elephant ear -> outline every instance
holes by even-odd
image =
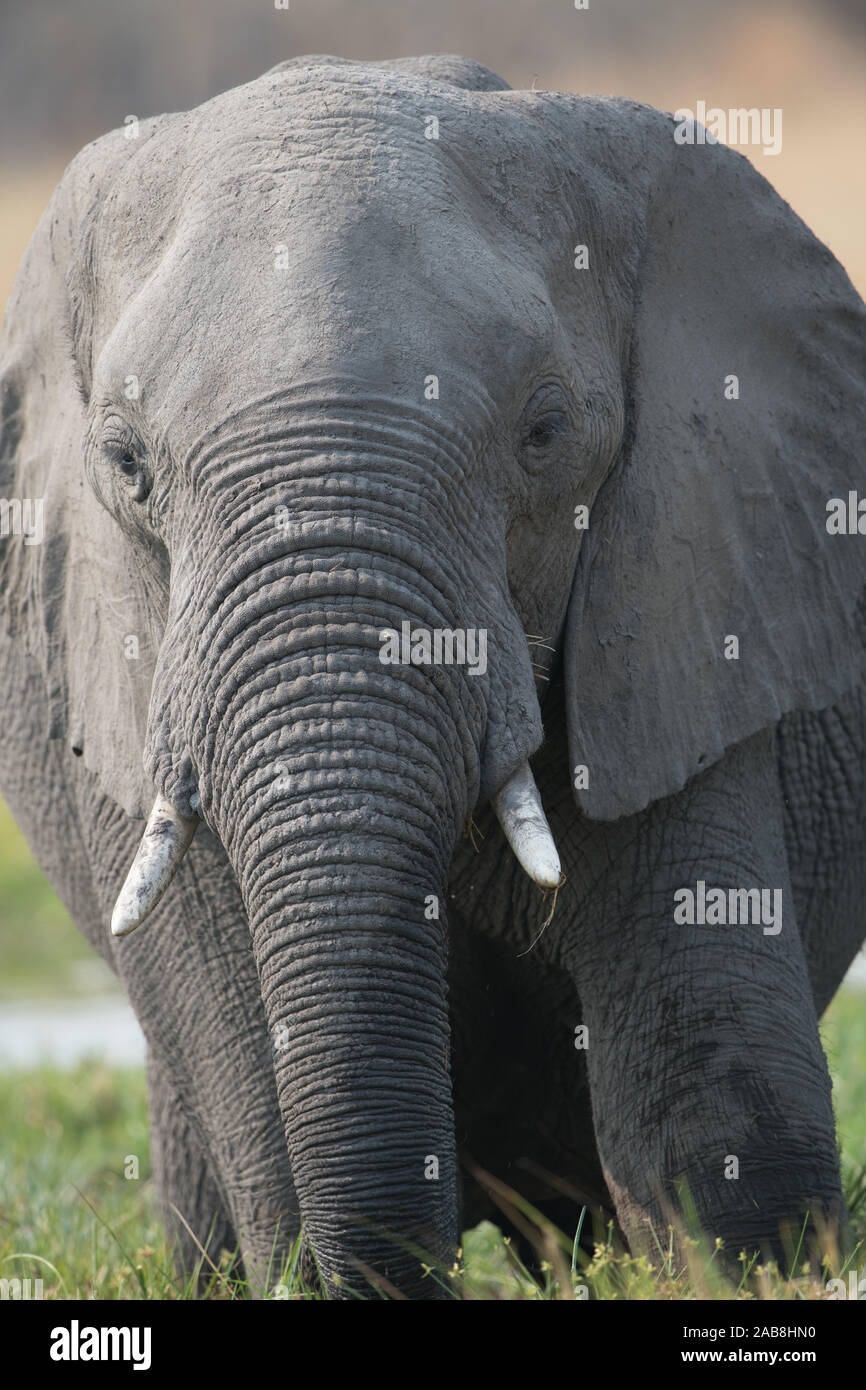
[[[67,169],[29,244],[7,307],[0,358],[0,495],[19,508],[29,535],[9,535],[0,544],[0,662],[12,666],[26,662],[34,676],[33,717],[45,719],[45,736],[66,741],[70,759],[78,758],[97,776],[104,791],[133,816],[147,815],[154,794],[142,767],[144,739],[158,633],[152,586],[128,539],[96,499],[85,480],[83,456],[96,233],[101,207],[120,163],[133,157],[150,135],[154,122],[142,123],[137,141],[115,132],[87,147]],[[75,360],[73,337],[82,349]]]
[[[792,710],[824,708],[862,679],[864,628],[856,613],[866,582],[866,535],[828,532],[829,500],[866,496],[866,312],[841,266],[747,160],[722,145],[677,144],[673,118],[633,104],[576,100],[581,152],[621,185],[624,204],[639,191],[641,236],[626,379],[627,426],[621,454],[595,499],[580,552],[567,621],[564,658],[571,762],[587,768],[589,786],[575,793],[584,812],[602,820],[630,814],[677,790],[731,747]]]

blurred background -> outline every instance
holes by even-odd
[[[277,10],[272,0],[5,0],[0,15],[0,303],[6,300],[21,254],[64,166],[82,145],[125,120],[193,106],[291,56],[320,52],[355,58],[377,58],[438,51],[468,54],[499,72],[513,86],[624,95],[671,111],[683,106],[782,108],[783,148],[775,158],[754,147],[744,151],[845,265],[861,292],[866,292],[866,246],[862,233],[866,200],[866,162],[859,153],[866,124],[866,0],[824,0],[820,6],[791,0],[687,0],[590,0],[589,10],[575,10],[573,0],[328,0],[290,0],[289,10]],[[4,808],[0,804],[0,1057],[27,1065],[42,1054],[66,1065],[90,1049],[120,1062],[141,1057],[141,1038],[108,972],[72,927]],[[865,1010],[853,1001],[857,971],[844,998],[853,1002],[829,1044],[837,1074],[839,1051],[851,1046],[851,1087],[866,1070],[856,1052],[866,1053]],[[866,1115],[863,1089],[855,1093],[860,1115]]]

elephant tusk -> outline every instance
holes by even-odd
[[[199,821],[182,815],[160,794],[154,804],[138,850],[114,909],[111,921],[112,936],[125,936],[141,925],[158,904],[179,866],[194,836]]]
[[[516,858],[531,879],[543,888],[556,888],[562,879],[560,861],[529,764],[525,760],[492,799],[493,808]]]

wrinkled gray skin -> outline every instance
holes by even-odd
[[[723,147],[676,145],[672,118],[625,101],[512,91],[474,62],[444,56],[364,66],[321,57],[289,63],[192,111],[143,122],[137,140],[115,131],[86,148],[68,169],[31,243],[6,315],[0,497],[45,498],[45,544],[0,540],[1,789],[68,909],[123,980],[147,1036],[157,1181],[203,1244],[239,1246],[248,1275],[263,1286],[301,1222],[331,1292],[375,1269],[412,1298],[437,1295],[410,1246],[449,1260],[461,1226],[493,1210],[458,1165],[466,1157],[542,1203],[565,1182],[578,1200],[612,1208],[634,1248],[651,1246],[684,1176],[704,1227],[732,1247],[778,1244],[780,1225],[804,1210],[843,1220],[829,1079],[816,1024],[864,935],[862,595],[866,539],[826,533],[826,500],[865,487],[862,306],[839,265],[745,160]],[[112,941],[107,925],[156,793],[204,823],[162,905],[132,936]],[[514,861],[488,802],[523,759],[532,763],[567,876],[553,919],[528,955],[550,905]],[[378,633],[407,619],[416,627],[487,629],[489,669],[381,664]],[[710,886],[782,889],[784,926],[675,924],[673,893],[702,879]],[[180,1227],[181,1258],[195,1261],[196,1243]]]

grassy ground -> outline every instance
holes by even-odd
[[[42,1279],[44,1296],[89,1299],[184,1298],[192,1295],[175,1277],[151,1182],[144,1071],[113,1068],[87,1061],[69,1072],[45,1067],[0,1077],[0,1279]],[[719,1273],[717,1252],[688,1244],[683,1264],[660,1257],[660,1270],[617,1251],[605,1231],[596,1233],[595,1255],[573,1259],[569,1242],[534,1224],[531,1211],[523,1213],[547,1268],[540,1281],[530,1277],[496,1227],[486,1223],[465,1234],[459,1266],[441,1277],[455,1296],[471,1299],[533,1300],[571,1297],[586,1289],[592,1297],[642,1299],[712,1297],[815,1298],[821,1291],[803,1275],[789,1283],[771,1271],[738,1288]],[[0,805],[0,1000],[81,995],[112,984],[112,978],[71,923],[37,869],[7,810]],[[847,990],[836,998],[821,1026],[833,1076],[843,1167],[856,1239],[866,1241],[866,994]],[[295,1269],[273,1274],[281,1297],[314,1297],[302,1285]],[[223,1272],[213,1272],[211,1297],[246,1297],[250,1291],[232,1282]],[[849,1260],[850,1267],[866,1266],[866,1243]],[[660,1252],[667,1250],[668,1232],[659,1232]]]
[[[91,1061],[69,1072],[43,1069],[0,1077],[0,1131],[6,1136],[0,1168],[0,1278],[42,1279],[44,1298],[105,1299],[184,1299],[193,1293],[176,1278],[150,1179],[145,1083],[141,1069],[117,1070]],[[682,1261],[667,1257],[668,1232],[660,1232],[660,1269],[618,1251],[606,1233],[600,1232],[593,1256],[579,1255],[572,1274],[572,1246],[554,1232],[537,1227],[536,1243],[544,1262],[542,1279],[533,1279],[495,1226],[485,1223],[466,1233],[459,1263],[451,1273],[432,1273],[458,1298],[527,1301],[588,1296],[605,1299],[820,1298],[822,1289],[804,1273],[801,1259],[794,1262],[796,1277],[785,1281],[772,1267],[765,1271],[741,1261],[741,1281],[730,1281],[718,1269],[717,1253],[696,1241],[688,1243]],[[303,1286],[296,1268],[274,1273],[270,1296],[298,1299],[316,1297]],[[210,1296],[224,1299],[249,1297],[249,1289],[232,1281],[223,1271],[212,1273]],[[862,1201],[853,1216],[855,1236],[866,1241],[866,1210]],[[863,1268],[863,1244],[849,1259],[846,1268]],[[376,1297],[368,1288],[358,1296]]]

